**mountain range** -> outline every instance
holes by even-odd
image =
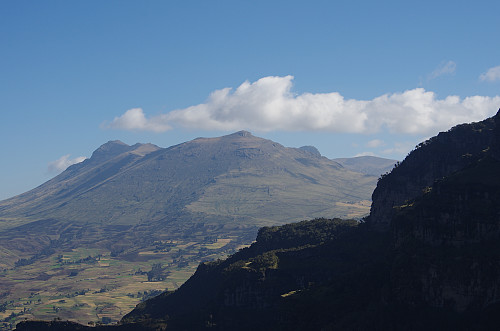
[[[360,162],[342,160],[344,165],[321,156],[314,147],[286,148],[277,143],[253,136],[248,132],[243,131],[219,138],[199,138],[192,141],[165,149],[149,144],[138,144],[129,146],[119,141],[110,141],[95,151],[90,159],[70,167],[63,173],[44,184],[28,192],[7,200],[0,202],[0,218],[5,219],[0,226],[4,229],[16,225],[42,219],[62,219],[74,222],[85,222],[113,224],[131,224],[154,221],[189,214],[203,213],[207,216],[251,219],[259,224],[283,223],[292,220],[328,215],[358,217],[367,212],[367,206],[359,205],[359,201],[368,200],[379,173],[375,170],[367,177],[361,167],[349,166]],[[379,168],[383,170],[396,161],[377,158],[383,164]],[[283,206],[278,213],[274,210],[276,205]]]
[[[0,202],[0,265],[4,270],[0,274],[0,297],[7,301],[15,299],[0,315],[6,318],[17,311],[15,307],[36,298],[41,303],[25,305],[30,317],[52,319],[54,315],[85,323],[98,317],[116,320],[145,297],[133,293],[178,288],[193,272],[200,262],[224,257],[254,240],[259,227],[276,225],[318,217],[361,218],[369,213],[371,194],[378,178],[394,160],[376,158],[335,161],[322,156],[315,147],[287,148],[278,143],[254,136],[245,130],[217,138],[200,138],[164,149],[151,144],[137,144],[130,146],[119,141],[111,141],[98,148],[89,159],[71,166],[59,175],[31,191]],[[155,276],[147,275],[155,265],[160,272]],[[80,303],[81,296],[74,293],[85,293],[86,305]],[[60,295],[66,296],[64,303],[60,302]]]
[[[259,229],[255,243],[224,260],[202,263],[191,278],[176,291],[167,291],[140,304],[122,319],[120,324],[108,328],[123,330],[199,330],[203,329],[238,330],[485,330],[497,329],[500,322],[500,174],[500,110],[496,116],[477,123],[459,125],[422,143],[388,174],[382,176],[374,193],[370,216],[361,222],[337,219],[319,219]],[[83,330],[87,327],[68,322],[23,322],[18,325],[18,330]]]

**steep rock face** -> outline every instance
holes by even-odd
[[[485,157],[464,169],[437,182],[423,195],[400,209],[392,220],[392,226],[397,254],[392,275],[392,287],[395,300],[401,303],[451,309],[458,312],[469,311],[475,309],[481,310],[500,301],[500,162],[486,153]]]
[[[388,175],[380,179],[372,196],[372,204],[369,222],[375,227],[382,229],[388,229],[396,207],[403,205],[408,201],[422,195],[426,188],[432,186],[435,180],[442,178],[462,169],[478,160],[490,146],[498,133],[496,129],[500,116],[500,112],[494,117],[475,123],[458,125],[446,132],[441,132],[436,136],[422,143],[413,151]]]
[[[369,221],[379,229],[388,227],[389,222],[396,254],[394,259],[390,285],[393,301],[414,307],[423,306],[463,313],[482,311],[500,302],[500,175],[500,112],[495,116],[479,123],[460,125],[427,141],[408,156],[403,163],[390,174],[381,179],[373,195],[374,201]]]
[[[500,169],[500,162],[488,156],[465,169],[437,182],[423,195],[405,206],[400,207],[393,221],[393,229],[396,236],[395,241],[396,247],[408,237],[419,240],[426,244],[434,246],[447,245],[460,246],[477,243],[500,236],[500,205],[497,204],[500,199],[500,181],[498,176]]]

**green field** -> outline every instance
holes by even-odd
[[[8,329],[14,326],[18,321],[26,319],[36,319],[51,320],[59,318],[63,320],[70,320],[85,324],[100,322],[115,322],[135,307],[140,302],[165,290],[174,290],[184,283],[194,272],[201,261],[223,258],[249,243],[241,239],[241,234],[234,230],[232,235],[219,236],[216,231],[203,230],[197,233],[197,238],[170,234],[171,240],[154,240],[148,245],[138,245],[132,246],[118,254],[97,246],[90,248],[59,249],[49,256],[45,256],[28,265],[5,268],[0,273],[0,303],[6,309],[0,313],[0,329]],[[149,281],[147,272],[151,271],[154,264],[161,264],[164,279]]]

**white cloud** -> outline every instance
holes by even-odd
[[[345,99],[342,95],[336,92],[328,93],[305,93],[296,95],[291,92],[293,76],[284,77],[264,77],[253,83],[246,81],[234,90],[229,88],[214,91],[205,103],[178,110],[147,119],[141,109],[131,109],[121,116],[114,119],[107,127],[118,129],[133,130],[165,131],[175,126],[207,130],[234,131],[244,129],[258,131],[324,131],[342,133],[373,133],[385,130],[395,133],[420,134],[431,135],[461,123],[481,120],[495,114],[500,106],[500,97],[473,96],[462,99],[457,96],[449,96],[443,99],[438,99],[435,93],[418,88],[398,93],[385,94],[370,100]]]
[[[75,159],[70,159],[70,154],[68,154],[59,158],[59,159],[49,163],[48,166],[48,172],[51,173],[59,173],[65,170],[70,166],[74,164],[79,163],[85,160],[87,158],[82,156],[74,158]]]
[[[144,131],[163,132],[169,130],[170,126],[165,123],[161,118],[165,115],[161,115],[155,118],[147,119],[146,118],[142,109],[140,108],[134,108],[126,111],[123,115],[119,117],[115,117],[112,122],[104,126],[114,129],[135,130],[140,131]]]
[[[359,153],[355,155],[355,157],[366,156],[377,156],[372,152],[361,152],[363,153]]]
[[[382,140],[378,139],[375,139],[370,141],[366,144],[366,147],[373,148],[379,147],[385,144],[384,143]]]
[[[456,63],[453,61],[447,61],[449,62],[444,62],[438,67],[430,74],[429,73],[428,79],[431,80],[441,76],[449,74],[453,74],[456,70]]]
[[[491,81],[491,82],[495,81],[500,80],[500,66],[489,68],[487,72],[480,75],[480,80],[485,81]]]

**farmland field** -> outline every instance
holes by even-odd
[[[8,330],[21,320],[28,319],[38,319],[49,320],[58,319],[75,321],[83,324],[106,323],[116,322],[139,303],[166,290],[175,290],[185,282],[194,272],[200,262],[223,258],[249,243],[251,236],[243,236],[237,231],[229,235],[221,236],[215,231],[202,230],[190,236],[170,234],[170,240],[152,240],[149,245],[133,246],[122,250],[120,254],[98,246],[90,248],[56,249],[53,253],[27,265],[19,265],[0,271],[0,329]],[[154,264],[158,273],[152,273]]]

